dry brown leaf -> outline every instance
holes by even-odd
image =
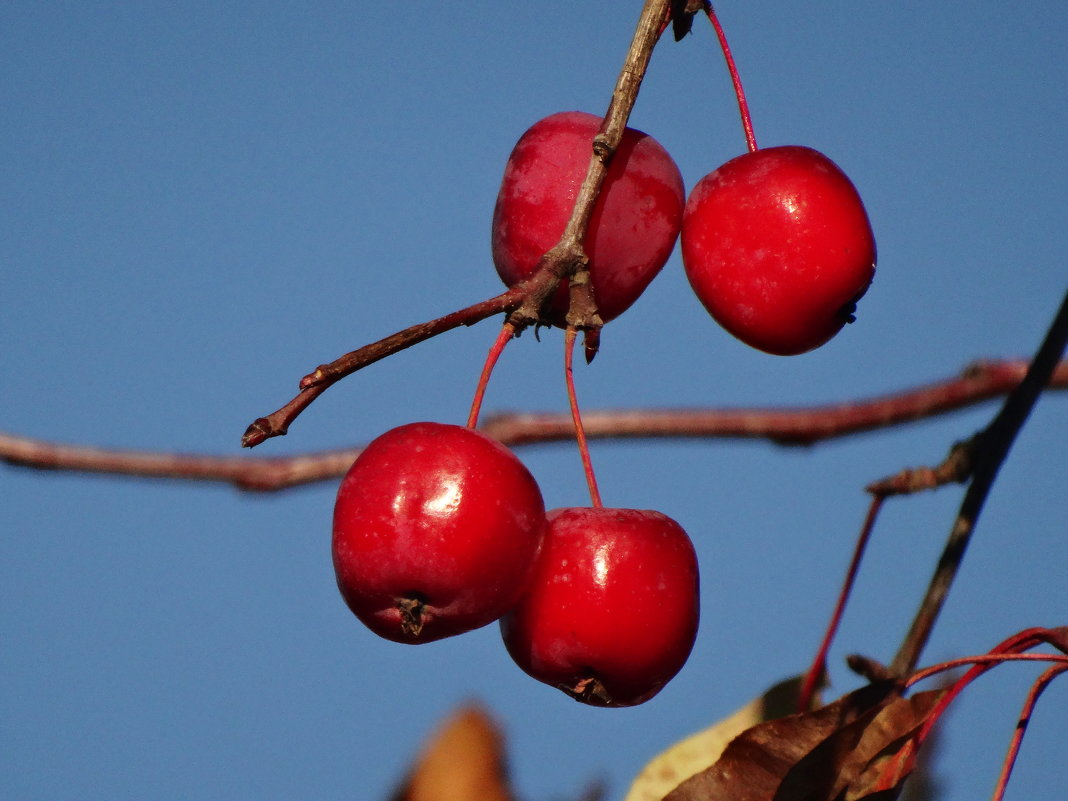
[[[776,794],[785,777],[813,750],[832,735],[883,704],[895,692],[894,682],[880,682],[866,686],[814,711],[796,714],[758,724],[748,729],[731,741],[715,764],[686,780],[665,797],[665,801],[781,801]]]
[[[632,783],[624,801],[658,801],[685,780],[716,762],[730,741],[747,729],[759,723],[789,714],[796,710],[802,677],[793,677],[777,684],[721,721],[674,744],[650,761]]]
[[[906,699],[899,699],[886,712],[894,718],[884,730],[885,740],[880,748],[850,782],[844,801],[860,801],[864,799],[880,799],[884,797],[882,792],[899,794],[904,782],[916,767],[915,736],[944,692],[942,689],[918,694]],[[900,762],[889,784],[887,768],[898,758]]]
[[[913,766],[912,759],[904,759],[901,772],[895,772],[890,783],[882,781],[884,770],[896,756],[909,757],[903,749],[911,749],[911,741],[943,693],[939,690],[917,694],[908,698],[893,697],[879,703],[833,733],[814,748],[787,773],[774,796],[774,801],[831,801],[842,798],[854,801],[862,799],[895,797]]]
[[[402,785],[390,801],[513,801],[506,770],[502,735],[496,724],[479,705],[469,704],[459,709],[431,736]]]

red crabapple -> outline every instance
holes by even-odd
[[[423,422],[393,428],[370,443],[353,464],[340,485],[334,511],[332,552],[339,590],[355,615],[377,634],[397,642],[422,643],[474,629],[494,621],[512,607],[526,586],[547,524],[542,497],[534,478],[510,450],[480,432],[460,426]]]
[[[675,521],[656,511],[600,508],[567,508],[548,512],[549,529],[528,590],[500,623],[505,646],[516,663],[532,677],[558,688],[580,701],[599,706],[626,706],[639,704],[654,696],[684,666],[694,643],[699,620],[699,576],[695,552],[689,537]]]
[[[822,345],[853,319],[855,305],[871,283],[875,272],[876,248],[870,222],[856,188],[838,166],[816,150],[796,145],[751,151],[729,161],[697,183],[687,201],[681,234],[683,263],[693,289],[713,317],[730,333],[753,347],[778,355],[797,355]]]
[[[669,154],[654,138],[628,127],[613,158],[592,215],[585,243],[595,298],[601,318],[606,322],[622,313],[636,300],[667,261],[678,236],[685,196],[681,174]],[[500,277],[509,287],[530,276],[544,254],[558,243],[569,219],[592,154],[592,142],[603,120],[584,112],[560,112],[540,120],[524,133],[513,149],[506,166],[494,212],[492,228],[492,257]],[[551,320],[560,325],[569,305],[565,281],[552,301]]]

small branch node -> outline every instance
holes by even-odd
[[[603,164],[607,166],[614,155],[616,148],[605,133],[600,133],[595,136],[592,146],[594,154]]]
[[[965,483],[972,475],[977,453],[979,453],[982,441],[982,431],[968,440],[955,443],[944,461],[935,467],[922,467],[905,469],[894,475],[869,484],[866,489],[870,494],[883,497],[916,493],[936,489],[951,483]]]
[[[850,670],[874,683],[889,680],[894,678],[886,666],[874,659],[860,654],[851,654],[846,657],[846,663]]]

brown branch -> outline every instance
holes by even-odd
[[[147,478],[174,479],[230,483],[240,489],[254,491],[272,491],[332,479],[344,474],[361,450],[357,448],[304,454],[292,457],[260,458],[234,457],[108,449],[60,444],[29,438],[0,433],[0,459],[13,465],[43,470],[56,470]]]
[[[610,163],[622,139],[654,49],[670,11],[670,0],[646,0],[602,123],[592,142],[592,152],[586,175],[577,193],[572,212],[559,242],[543,257],[541,267],[547,262],[557,265],[555,272],[562,278],[572,278],[587,271],[588,259],[584,245],[590,220]],[[592,289],[580,295],[584,300],[581,309],[569,308],[567,323],[587,331],[586,350],[587,361],[592,361],[602,321],[593,302]],[[541,307],[526,303],[508,318],[515,324],[529,325],[540,312]],[[588,274],[579,279],[582,285],[588,285]]]
[[[531,279],[499,295],[430,321],[414,325],[343,356],[328,365],[323,365],[300,381],[300,393],[282,408],[265,417],[258,418],[246,429],[241,442],[243,447],[254,447],[269,438],[286,434],[289,426],[297,416],[333,383],[354,372],[392,354],[437,335],[464,325],[472,325],[495,314],[515,308],[519,305],[535,280]]]
[[[1028,362],[1020,360],[980,361],[970,366],[958,377],[890,395],[845,403],[801,408],[655,410],[607,410],[584,412],[587,437],[600,439],[647,438],[741,438],[768,439],[780,445],[810,445],[820,441],[936,416],[1003,395],[1015,388],[1026,374]],[[481,428],[496,438],[511,445],[569,440],[574,436],[569,415],[562,413],[498,414],[488,418]],[[1067,362],[1058,366],[1051,387],[1068,388],[1068,366]]]
[[[544,307],[561,281],[585,272],[588,261],[584,245],[590,219],[610,162],[620,143],[664,21],[669,13],[669,0],[646,0],[600,130],[591,143],[591,157],[586,176],[577,194],[571,215],[559,242],[542,257],[531,277],[502,294],[431,321],[415,325],[344,355],[304,376],[299,383],[300,393],[285,405],[270,415],[258,418],[246,429],[241,441],[243,447],[254,447],[267,439],[286,434],[291,423],[327,388],[343,378],[387,356],[462,325],[472,325],[497,313],[509,312],[508,320],[518,331],[542,321]],[[569,314],[568,322],[587,331],[586,348],[587,362],[595,355],[601,323],[589,289],[581,309]]]
[[[877,497],[884,498],[895,495],[911,494],[934,489],[953,483],[965,483],[972,475],[975,452],[978,440],[974,437],[966,441],[954,443],[948,455],[939,465],[932,467],[907,468],[892,476],[874,482],[865,487],[866,491]]]
[[[1013,443],[1039,396],[1065,364],[1060,360],[1068,343],[1068,292],[1059,309],[1023,380],[1012,390],[994,419],[976,438],[972,460],[972,478],[939,561],[912,625],[890,667],[891,675],[903,677],[913,672],[958,571],[978,519],[997,474]]]
[[[597,411],[583,413],[587,436],[602,439],[643,438],[739,438],[766,439],[779,444],[810,444],[945,414],[1006,394],[1018,386],[1027,371],[1027,361],[984,361],[967,368],[961,376],[907,391],[856,402],[805,408]],[[275,458],[225,457],[113,450],[65,445],[0,433],[0,460],[23,467],[133,476],[223,482],[248,490],[271,491],[341,477],[360,451],[356,448]],[[514,446],[572,440],[574,433],[570,415],[566,413],[498,415],[487,420],[482,429],[507,445]],[[1053,372],[1049,387],[1068,390],[1068,362],[1061,362]]]

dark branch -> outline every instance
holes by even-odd
[[[958,571],[978,519],[998,472],[1019,432],[1038,398],[1064,364],[1060,360],[1068,343],[1068,292],[1058,311],[1024,378],[1006,399],[1000,411],[986,428],[976,437],[972,459],[972,477],[941,557],[913,623],[890,667],[892,675],[903,677],[913,672]]]

